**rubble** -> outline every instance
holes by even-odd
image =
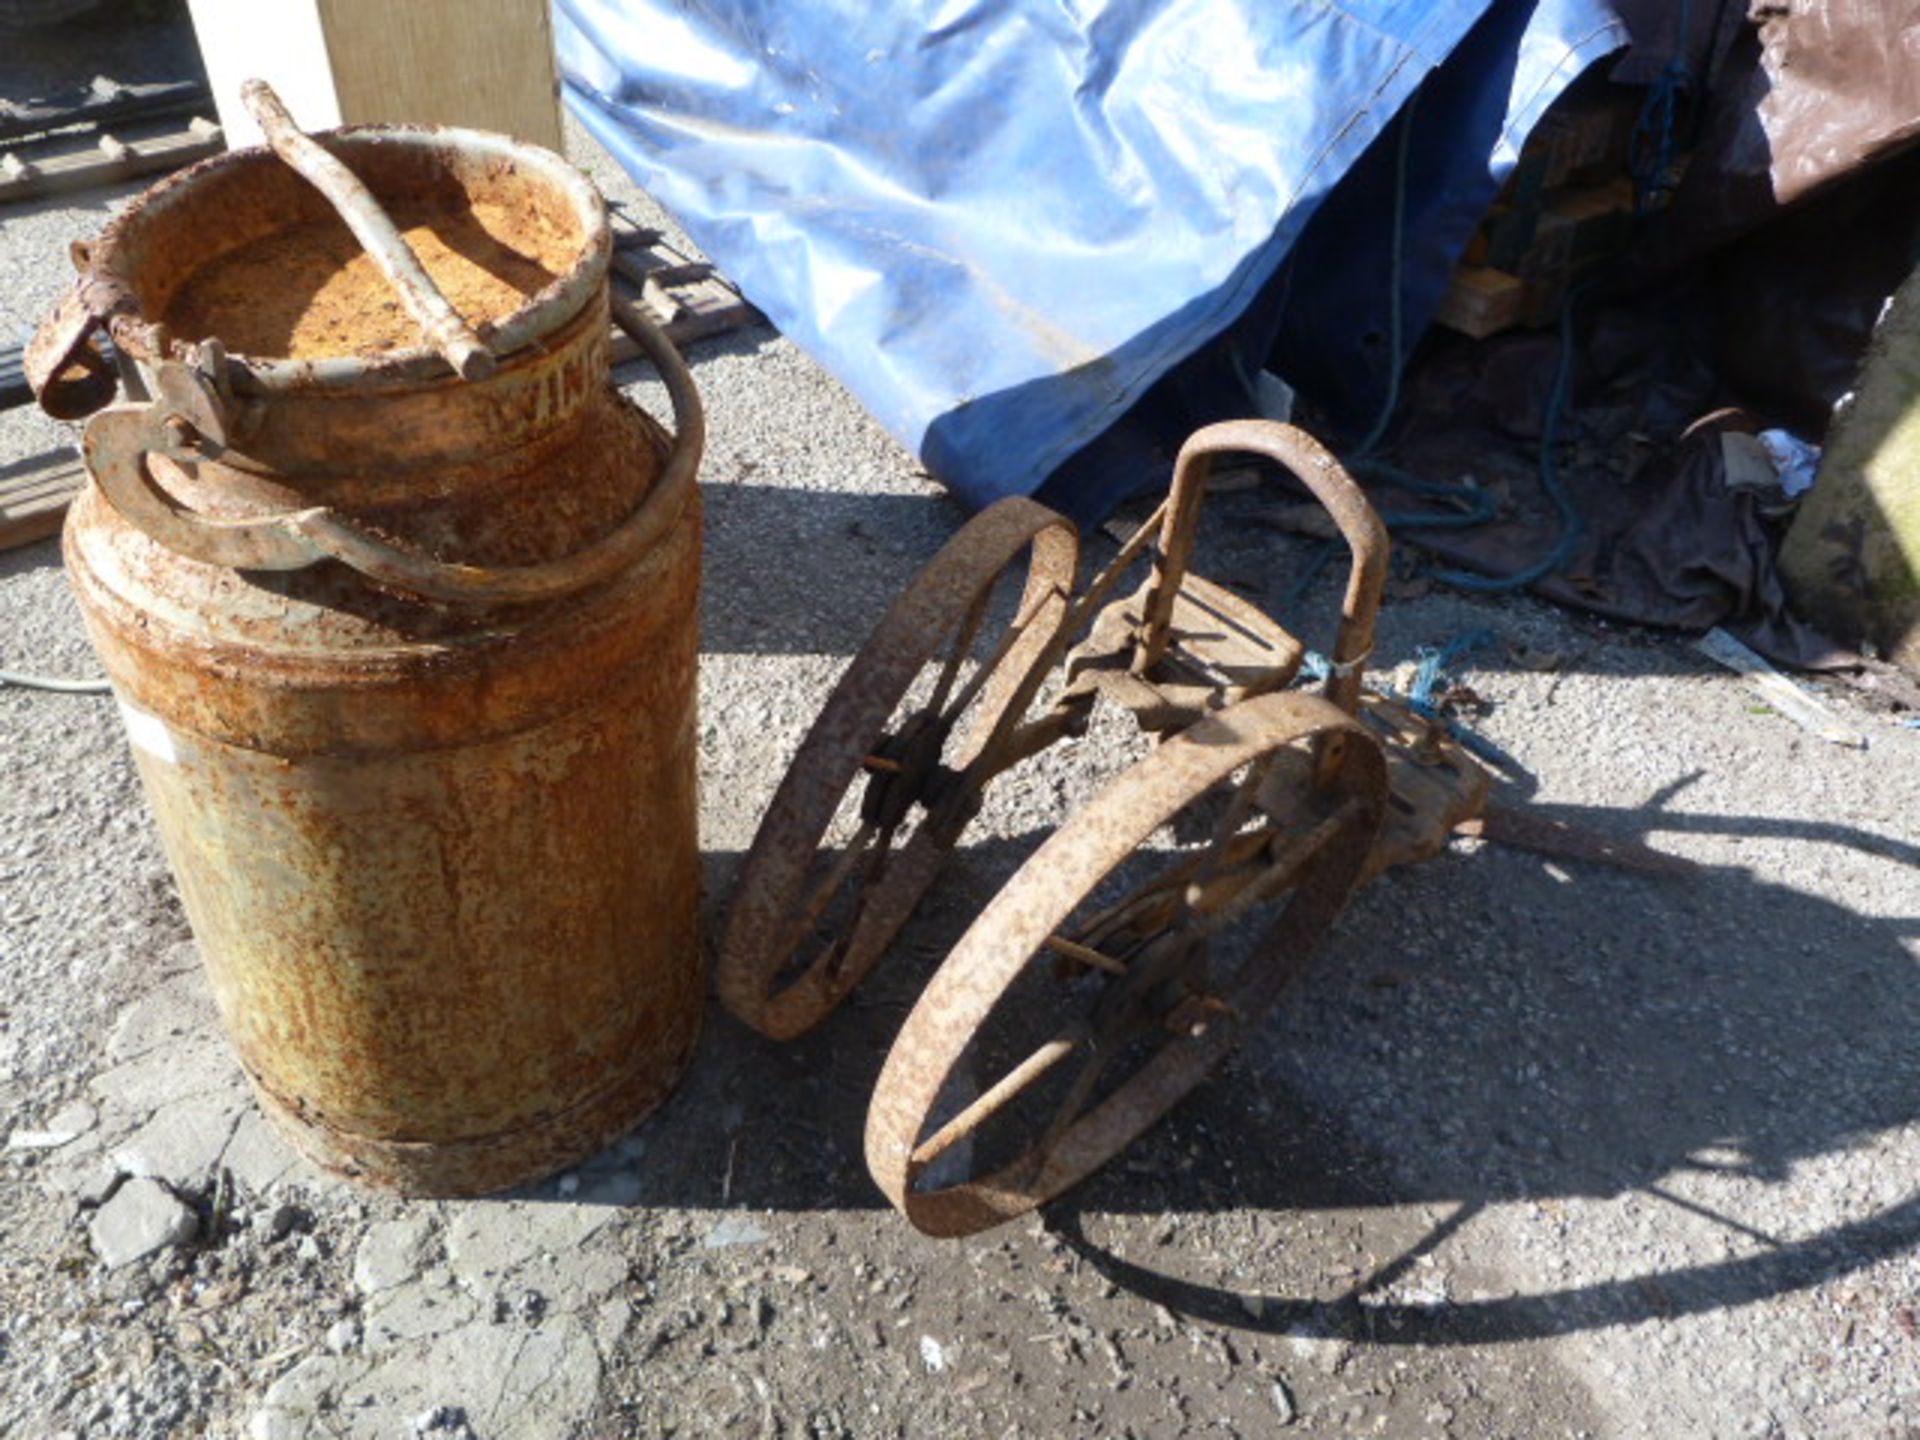
[[[198,1229],[198,1216],[164,1185],[150,1178],[128,1179],[94,1214],[87,1227],[95,1250],[108,1269],[118,1269],[193,1238]]]

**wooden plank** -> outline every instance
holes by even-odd
[[[13,549],[58,532],[70,503],[85,485],[87,477],[81,460],[69,450],[41,453],[0,468],[0,549]]]
[[[1717,626],[1694,642],[1697,650],[1724,667],[1744,677],[1755,691],[1776,710],[1809,731],[1834,744],[1861,749],[1867,748],[1868,738],[1829,709],[1819,699],[1779,671],[1764,658]]]
[[[17,147],[0,156],[0,204],[78,189],[85,189],[182,167],[221,150],[221,132],[204,120],[180,117],[121,127],[112,136],[89,131],[58,134]]]
[[[1519,265],[1533,241],[1541,211],[1540,198],[1536,195],[1529,206],[1516,203],[1496,206],[1483,223],[1487,239],[1483,253],[1476,258],[1490,268],[1511,271]]]
[[[194,23],[223,122],[234,145],[260,143],[259,131],[237,100],[241,81],[258,76],[273,86],[302,127],[312,132],[341,124],[389,122],[455,125],[502,132],[558,152],[563,144],[550,16],[544,0],[276,0],[189,0]]]
[[[1631,180],[1623,176],[1604,185],[1569,189],[1552,197],[1540,217],[1533,240],[1516,271],[1524,277],[1544,276],[1619,253],[1631,241],[1634,200]]]
[[[1483,338],[1513,325],[1519,317],[1525,291],[1522,280],[1503,271],[1485,267],[1462,266],[1457,268],[1435,314],[1436,322],[1472,338]]]
[[[49,499],[71,499],[75,490],[75,471],[72,466],[50,464],[45,468],[25,471],[18,475],[0,478],[0,491],[9,507]]]
[[[220,120],[232,148],[264,143],[264,138],[239,97],[242,81],[257,77],[271,84],[300,125],[309,130],[329,129],[342,123],[316,0],[187,0],[193,26]]]
[[[48,97],[23,102],[15,101],[0,109],[0,141],[13,140],[83,124],[119,123],[195,111],[211,114],[214,102],[206,86],[198,81],[175,81],[128,85],[98,80],[88,85],[72,87]]]
[[[500,131],[555,151],[563,148],[549,7],[545,0],[352,0],[319,0],[319,12],[342,117],[346,123],[389,121],[459,125]]]
[[[676,345],[683,346],[698,340],[760,322],[764,317],[707,262],[695,260],[675,250],[656,229],[632,225],[617,211],[613,214],[614,238],[610,281],[621,295],[641,305]],[[616,327],[611,337],[611,363],[617,367],[639,356],[639,346]]]

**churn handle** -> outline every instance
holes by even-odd
[[[82,273],[57,303],[52,313],[42,322],[24,350],[22,368],[31,389],[45,413],[62,420],[81,419],[113,401],[118,388],[118,375],[100,344],[101,323],[88,301],[89,278],[83,250],[77,250],[75,257]]]
[[[1157,662],[1168,646],[1174,597],[1187,571],[1212,457],[1225,453],[1251,453],[1273,461],[1303,482],[1330,513],[1353,555],[1326,691],[1327,698],[1349,714],[1356,713],[1364,664],[1371,655],[1375,625],[1383,594],[1390,550],[1387,530],[1364,493],[1325,447],[1299,427],[1270,420],[1235,420],[1207,426],[1190,436],[1178,454],[1161,536],[1155,576],[1145,609],[1142,667]]]
[[[157,368],[157,397],[151,405],[122,405],[100,411],[87,425],[83,440],[88,467],[107,499],[127,520],[161,543],[194,560],[240,569],[293,570],[334,558],[377,582],[427,598],[458,603],[525,603],[555,599],[611,579],[646,553],[679,519],[692,492],[705,440],[704,412],[690,372],[666,334],[640,308],[614,296],[611,319],[637,343],[665,383],[673,413],[674,435],[662,472],[634,511],[615,529],[581,551],[554,561],[519,567],[487,567],[443,562],[398,548],[362,532],[324,507],[247,520],[220,520],[183,508],[154,484],[146,462],[156,452],[184,464],[217,456],[225,442],[225,411],[207,371],[170,359]]]

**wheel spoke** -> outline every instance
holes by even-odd
[[[1176,929],[1171,920],[1131,955],[1124,977],[1114,978],[1091,1014],[1095,1027],[1089,1042],[1090,1055],[1055,1110],[1034,1149],[1033,1166],[1036,1174],[1061,1138],[1084,1111],[1106,1066],[1131,1040],[1157,1023],[1148,1013],[1152,995],[1177,973],[1203,937],[1185,927]]]
[[[1031,616],[1024,615],[1017,618],[1009,625],[992,653],[979,664],[958,696],[941,714],[941,724],[951,726],[965,712],[1023,635]]]
[[[1166,913],[1153,912],[1149,930],[1159,930],[1172,921],[1175,907],[1179,906],[1181,889],[1197,867],[1201,856],[1188,857],[1136,886],[1118,901],[1098,912],[1078,927],[1080,943],[1096,946],[1122,926],[1142,917],[1138,912],[1144,903],[1150,902]]]
[[[1228,802],[1212,826],[1207,843],[1190,868],[1191,877],[1183,888],[1183,904],[1191,911],[1210,911],[1237,893],[1246,881],[1235,873],[1264,848],[1276,832],[1268,825],[1252,831],[1242,830],[1272,768],[1274,757],[1271,753],[1254,762],[1244,780],[1234,788]]]
[[[834,897],[844,885],[875,833],[876,827],[870,823],[863,823],[833,864],[824,880],[814,893],[797,919],[794,932],[800,944],[813,931]]]
[[[916,1167],[930,1164],[954,1145],[972,1134],[1015,1095],[1033,1083],[1066,1058],[1090,1036],[1083,1022],[1065,1030],[1039,1047],[912,1151],[911,1161]]]
[[[1293,884],[1301,867],[1367,809],[1366,802],[1358,796],[1346,800],[1311,829],[1295,837],[1235,894],[1195,918],[1200,934],[1212,934],[1231,924],[1252,907],[1268,900]]]
[[[841,928],[841,934],[824,960],[827,976],[837,978],[859,928],[869,896],[874,892],[884,875],[893,853],[893,841],[900,825],[897,821],[880,832],[866,850],[867,862],[857,882],[850,914]]]
[[[900,1028],[869,1109],[865,1149],[876,1182],[918,1228],[929,1235],[971,1234],[1043,1204],[1105,1164],[1194,1087],[1269,1010],[1363,877],[1386,794],[1385,761],[1350,718],[1318,697],[1273,692],[1236,701],[1229,712],[1203,716],[1115,779],[1033,854],[961,937]],[[1347,739],[1328,785],[1297,798],[1286,780],[1329,737]],[[971,1103],[947,1084],[968,1055],[1016,1058],[980,1076],[994,1088]],[[1037,991],[1036,961],[1072,982],[1051,1005]],[[1056,1033],[1080,1016],[1086,1039]],[[1219,909],[1195,914],[1195,898]]]
[[[1060,1139],[1084,1110],[1110,1057],[1101,1047],[1101,1037],[1094,1035],[1089,1042],[1089,1054],[1070,1086],[1065,1097],[1055,1111],[1034,1148],[1032,1166],[1035,1172],[1039,1171]]]
[[[1228,805],[1212,831],[1209,844],[1209,853],[1222,849],[1241,828],[1257,800],[1274,763],[1274,756],[1268,755],[1254,762],[1246,778],[1235,790]]]
[[[967,522],[895,600],[838,679],[770,803],[738,874],[717,954],[717,987],[727,1006],[759,1031],[782,1038],[801,1033],[826,1015],[876,963],[915,908],[973,813],[992,774],[953,761],[945,715],[959,694],[975,719],[1039,682],[1071,605],[1078,549],[1074,528],[1063,517],[1025,498],[1008,497]],[[970,672],[981,653],[996,650],[1002,597],[1020,595],[1021,642],[1002,654],[995,683],[970,687]]]
[[[1229,902],[1269,868],[1260,856],[1284,833],[1276,826],[1264,826],[1256,830],[1240,831],[1206,855],[1214,862],[1203,866],[1183,888],[1183,902],[1188,910],[1201,913],[1212,912]]]
[[[1046,938],[1045,945],[1059,955],[1114,976],[1125,976],[1128,969],[1125,963],[1084,944],[1056,934]]]
[[[985,618],[992,596],[993,586],[985,585],[978,593],[969,609],[944,661],[932,697],[925,708],[925,713],[937,714],[943,711],[961,663],[971,652]]]
[[[1078,928],[1081,943],[1095,944],[1118,924],[1136,918],[1131,912],[1143,902],[1151,900],[1167,909],[1150,928],[1159,930],[1172,922],[1175,909],[1186,902],[1190,884],[1200,883],[1217,871],[1241,865],[1258,853],[1276,832],[1265,828],[1254,831],[1229,833],[1135,886],[1127,895],[1092,916]]]

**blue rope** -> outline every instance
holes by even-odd
[[[1385,694],[1405,701],[1417,714],[1441,726],[1468,751],[1511,774],[1523,775],[1527,772],[1514,756],[1458,719],[1445,715],[1433,701],[1433,693],[1447,677],[1447,666],[1473,650],[1498,639],[1493,630],[1481,629],[1462,635],[1438,647],[1422,646],[1415,651],[1420,664],[1409,692],[1403,696],[1390,687],[1380,687]],[[1302,674],[1311,683],[1324,683],[1333,671],[1328,658],[1316,651],[1309,650],[1302,661]]]
[[[1631,167],[1635,184],[1635,207],[1642,212],[1652,209],[1672,186],[1673,159],[1676,147],[1678,96],[1692,88],[1693,78],[1689,57],[1691,38],[1691,0],[1681,0],[1677,8],[1676,38],[1673,55],[1649,90],[1630,137]]]
[[[1362,458],[1371,452],[1383,438],[1397,405],[1402,363],[1401,349],[1403,325],[1401,291],[1408,167],[1413,121],[1419,96],[1416,88],[1403,108],[1396,152],[1392,229],[1390,235],[1388,389],[1372,427],[1353,452],[1353,459]]]
[[[1557,511],[1561,526],[1559,536],[1549,553],[1534,565],[1504,577],[1491,577],[1461,570],[1435,569],[1432,577],[1461,589],[1485,593],[1510,592],[1525,587],[1565,566],[1584,529],[1579,511],[1561,482],[1555,459],[1559,425],[1567,404],[1574,351],[1573,321],[1576,300],[1593,282],[1589,281],[1570,289],[1563,303],[1560,319],[1560,354],[1542,428],[1538,470],[1541,487]]]
[[[1440,646],[1423,646],[1416,649],[1419,666],[1407,697],[1408,703],[1416,712],[1429,719],[1444,719],[1433,700],[1433,693],[1447,677],[1446,668],[1456,660],[1497,638],[1490,629],[1479,629],[1453,639]]]
[[[1402,283],[1404,271],[1405,213],[1410,143],[1419,93],[1416,89],[1403,110],[1396,153],[1392,225],[1390,235],[1389,306],[1389,361],[1386,392],[1370,430],[1345,457],[1348,467],[1356,473],[1375,475],[1408,492],[1466,504],[1466,508],[1453,515],[1434,515],[1415,512],[1382,512],[1382,519],[1390,528],[1403,524],[1426,524],[1436,526],[1464,526],[1481,524],[1495,515],[1492,498],[1476,487],[1423,480],[1372,456],[1386,433],[1398,405],[1404,335]]]
[[[1386,393],[1369,432],[1344,457],[1350,472],[1377,477],[1406,492],[1466,505],[1454,514],[1381,511],[1381,520],[1390,530],[1402,526],[1465,527],[1484,523],[1496,514],[1492,497],[1475,487],[1451,485],[1424,480],[1384,461],[1369,458],[1382,439],[1397,408],[1402,371],[1401,352],[1403,339],[1402,288],[1407,177],[1413,121],[1419,95],[1416,89],[1402,110],[1396,154],[1392,228],[1390,233],[1389,358]],[[1341,540],[1323,541],[1279,603],[1283,613],[1292,611],[1342,546]]]
[[[1492,630],[1479,629],[1457,637],[1438,647],[1422,646],[1415,651],[1419,664],[1406,700],[1411,709],[1428,720],[1444,725],[1449,735],[1475,755],[1513,773],[1525,773],[1518,761],[1502,748],[1459,720],[1443,714],[1434,698],[1434,692],[1448,680],[1448,667],[1472,651],[1498,639]]]
[[[1402,368],[1404,239],[1409,153],[1417,90],[1405,107],[1397,150],[1390,249],[1388,389],[1370,430],[1344,459],[1355,474],[1377,478],[1407,493],[1442,500],[1462,507],[1451,513],[1382,510],[1380,517],[1389,530],[1463,528],[1485,524],[1497,516],[1493,496],[1476,486],[1426,480],[1369,456],[1384,436],[1398,403]],[[1583,286],[1570,290],[1562,307],[1560,357],[1543,424],[1539,466],[1541,485],[1560,517],[1561,531],[1551,551],[1537,564],[1502,578],[1454,569],[1434,569],[1433,577],[1457,588],[1488,594],[1519,590],[1565,565],[1583,530],[1580,514],[1561,484],[1553,454],[1569,391],[1573,351],[1573,303]],[[1329,541],[1282,602],[1288,609],[1309,587],[1338,544]]]

